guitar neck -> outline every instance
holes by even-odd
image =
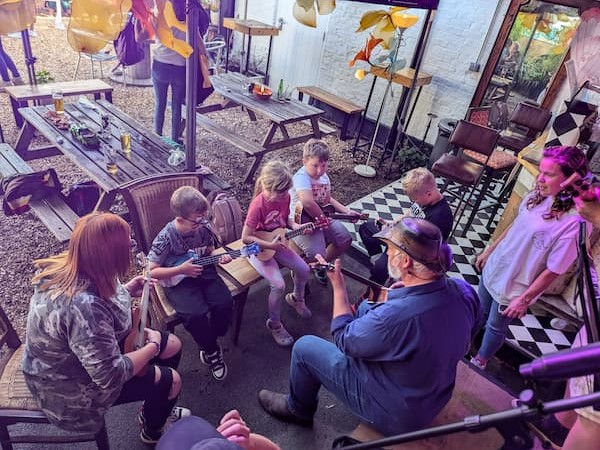
[[[308,223],[295,230],[291,230],[285,233],[284,237],[288,240],[294,237],[299,236],[303,234],[305,230],[315,227],[312,223]]]
[[[333,219],[343,221],[362,220],[366,220],[369,218],[368,214],[362,214],[359,216],[352,215],[348,214],[336,213],[327,214],[327,216],[331,219]]]
[[[235,259],[241,256],[241,250],[235,250],[229,251],[224,253],[202,257],[194,258],[193,264],[197,265],[204,266],[210,265],[218,263],[220,257],[224,255],[228,255]]]

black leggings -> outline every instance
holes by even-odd
[[[145,374],[134,376],[124,384],[119,397],[114,405],[144,400],[144,415],[146,427],[153,430],[160,429],[164,424],[176,402],[177,397],[170,400],[168,398],[171,388],[173,380],[172,369],[176,369],[179,363],[181,356],[181,351],[167,359],[153,358],[149,363]],[[169,333],[162,332],[160,353],[162,353],[166,347]],[[156,384],[155,379],[156,370],[160,371],[160,379]]]

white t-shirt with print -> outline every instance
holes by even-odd
[[[329,177],[326,173],[322,175],[317,179],[314,179],[307,174],[304,165],[293,175],[293,185],[289,192],[291,197],[290,206],[290,217],[294,216],[295,209],[299,199],[298,192],[304,190],[311,190],[315,201],[321,206],[329,203],[331,196],[331,185]]]
[[[487,290],[498,303],[505,305],[523,293],[546,268],[559,275],[567,272],[577,257],[577,240],[579,229],[579,222],[583,220],[574,208],[565,213],[558,219],[543,219],[543,214],[549,211],[553,200],[552,197],[548,197],[529,211],[526,206],[529,196],[525,196],[519,207],[519,212],[507,234],[490,255],[483,269],[482,280]],[[588,224],[588,236],[593,226]]]

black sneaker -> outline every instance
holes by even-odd
[[[205,351],[200,350],[200,358],[203,363],[210,366],[210,368],[213,378],[218,381],[221,381],[226,378],[227,374],[227,366],[223,358],[223,354],[221,346],[218,344],[218,350],[208,355]]]
[[[316,269],[314,272],[316,280],[322,285],[326,285],[328,280],[325,269]]]
[[[544,448],[552,448],[556,450],[561,450],[564,443],[569,432],[569,429],[564,427],[556,418],[553,414],[539,418],[535,418],[526,424],[541,441]]]
[[[157,430],[152,430],[144,426],[140,433],[140,439],[143,443],[152,445],[157,443],[161,437],[163,433],[162,428]]]

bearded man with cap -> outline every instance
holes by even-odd
[[[403,287],[390,290],[386,302],[377,304],[357,318],[352,314],[344,280],[340,271],[341,261],[336,259],[334,270],[328,273],[334,292],[332,329],[333,343],[315,336],[303,336],[293,346],[290,373],[290,391],[288,395],[265,390],[259,392],[259,402],[269,414],[286,421],[311,427],[318,402],[318,391],[322,385],[330,391],[356,415],[383,434],[388,435],[407,432],[426,427],[449,401],[454,387],[457,363],[468,351],[475,325],[480,314],[479,301],[475,292],[466,281],[446,277],[445,273],[451,266],[452,254],[436,226],[423,219],[408,217],[376,234],[388,247],[388,268],[391,276],[402,281]]]

